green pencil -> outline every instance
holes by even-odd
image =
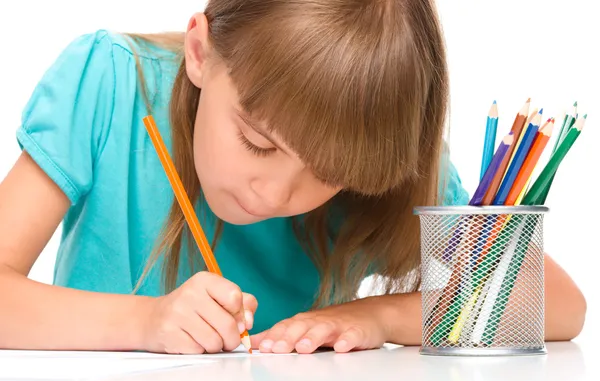
[[[544,193],[548,191],[551,184],[552,177],[556,172],[560,164],[580,134],[585,122],[587,114],[580,118],[568,132],[556,151],[551,157],[548,163],[525,196],[522,202],[522,205],[538,205],[542,199]]]
[[[577,113],[577,102],[576,100],[572,106],[571,113],[566,115],[563,121],[560,131],[557,135],[553,149],[551,154],[554,154],[567,133],[574,124]],[[548,195],[550,187],[553,181],[556,174],[553,174],[548,185],[540,197],[540,204],[544,204]]]

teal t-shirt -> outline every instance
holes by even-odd
[[[23,112],[21,125],[17,132],[18,143],[65,193],[72,204],[63,221],[63,229],[55,267],[54,284],[79,289],[110,293],[131,293],[138,280],[153,249],[173,200],[173,192],[142,121],[147,112],[139,87],[135,58],[125,37],[104,30],[81,36],[69,44],[39,82]],[[319,286],[318,272],[295,238],[290,218],[277,218],[246,226],[225,225],[220,242],[215,254],[225,277],[239,285],[242,290],[256,296],[259,302],[253,332],[259,332],[311,306]],[[145,54],[137,49],[149,92],[155,119],[166,144],[170,147],[170,127],[168,115],[168,105],[171,88],[178,68],[178,62],[173,54],[158,50]],[[450,165],[448,189],[445,198],[447,204],[466,204],[468,200],[454,167]],[[160,296],[162,289],[160,261],[149,274],[138,294]],[[209,215],[200,220],[208,238],[214,237],[215,217]],[[184,259],[181,265],[182,283],[189,274]]]

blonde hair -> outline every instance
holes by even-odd
[[[361,280],[373,270],[385,280],[383,293],[416,290],[419,284],[419,222],[412,213],[414,206],[437,205],[440,194],[439,169],[448,99],[448,79],[443,36],[433,2],[404,0],[210,0],[205,10],[209,26],[209,40],[219,59],[225,64],[238,91],[241,105],[254,118],[263,121],[284,140],[317,175],[330,183],[342,185],[343,191],[316,210],[294,218],[294,230],[322,276],[314,307],[355,299]],[[180,55],[181,62],[173,87],[170,108],[174,161],[192,201],[196,203],[202,195],[193,160],[193,130],[200,92],[186,76],[184,57]],[[164,284],[167,292],[175,288],[183,243],[188,242],[190,267],[197,256],[181,209],[174,200],[158,247],[148,266],[164,251]],[[130,35],[180,53],[184,34]],[[224,225],[219,221],[213,248]]]

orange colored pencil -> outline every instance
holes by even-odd
[[[521,168],[518,173],[513,185],[508,195],[504,205],[514,205],[519,195],[529,179],[550,138],[551,137],[554,125],[554,120],[552,117],[539,131],[531,148]]]
[[[162,138],[157,128],[153,117],[151,115],[143,118],[143,121],[173,190],[202,256],[207,267],[208,271],[223,276],[219,267],[206,237],[202,229],[194,209],[185,190]],[[240,336],[245,347],[252,353],[249,336],[247,329]]]
[[[505,157],[501,163],[482,201],[482,205],[490,205],[495,197],[497,191],[505,174],[507,168],[518,143],[511,145]],[[515,138],[519,138],[525,125],[529,111],[530,103],[530,97],[525,103],[515,118],[511,130]]]

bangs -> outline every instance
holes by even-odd
[[[219,49],[232,53],[223,58],[229,69],[230,76],[239,93],[240,104],[253,119],[266,123],[268,129],[282,139],[318,177],[327,182],[364,195],[382,194],[419,174],[419,152],[428,93],[428,82],[412,39],[400,13],[391,14],[382,6],[373,6],[363,9],[345,9],[342,2],[338,2],[340,8],[334,12],[321,6],[304,4],[301,10],[289,4],[280,10],[261,16],[261,22],[232,32],[232,49]],[[225,28],[220,24],[210,28]]]

